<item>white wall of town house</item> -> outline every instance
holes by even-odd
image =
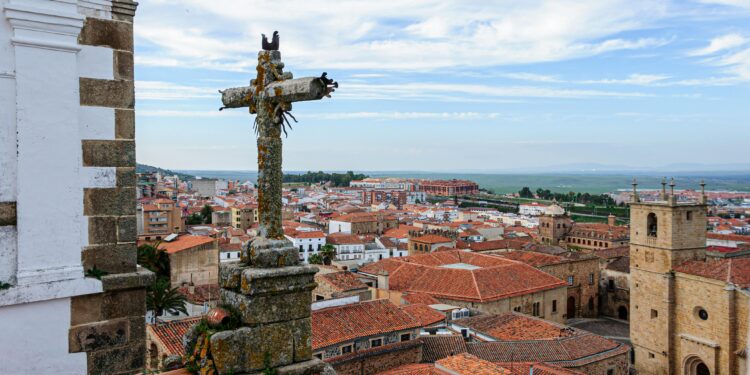
[[[0,0],[0,175],[0,202],[17,202],[16,225],[0,226],[0,282],[8,282],[12,286],[0,293],[0,328],[5,336],[0,345],[4,356],[1,367],[5,373],[87,373],[86,353],[69,353],[68,334],[71,324],[71,297],[102,292],[101,281],[85,277],[81,259],[82,248],[88,244],[88,220],[83,214],[83,187],[115,187],[115,168],[82,167],[82,139],[114,139],[114,109],[80,106],[79,77],[113,79],[113,52],[110,48],[79,46],[78,39],[85,16],[110,18],[110,1],[64,0]]]

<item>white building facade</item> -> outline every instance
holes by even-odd
[[[285,237],[293,243],[294,247],[298,249],[299,253],[299,259],[307,264],[309,257],[313,254],[318,254],[320,250],[326,243],[326,235],[320,231],[301,231],[291,235],[285,235]]]

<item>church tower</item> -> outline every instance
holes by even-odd
[[[674,267],[688,260],[705,259],[706,237],[706,201],[704,193],[699,202],[679,202],[674,194],[674,179],[670,184],[670,194],[666,193],[666,181],[662,181],[662,190],[658,200],[649,202],[641,202],[637,193],[637,183],[633,180],[633,196],[630,206],[630,264],[631,286],[630,304],[631,314],[630,334],[635,354],[635,367],[639,374],[675,374],[674,351],[675,302]]]
[[[563,208],[555,204],[548,208],[546,213],[539,217],[539,225],[538,230],[543,243],[551,245],[558,245],[560,241],[565,237],[572,227],[572,221]]]

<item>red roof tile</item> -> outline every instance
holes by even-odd
[[[182,338],[189,328],[198,323],[201,319],[201,317],[189,317],[189,318],[154,324],[150,324],[147,326],[155,338],[164,345],[169,355],[180,355],[184,354],[184,350],[182,342]]]
[[[739,258],[733,258],[704,261],[701,260],[689,261],[675,267],[675,271],[716,280],[723,281],[729,284],[733,284],[741,288],[746,288],[750,287],[750,258],[744,257]]]
[[[410,304],[408,305],[401,306],[401,309],[405,311],[410,315],[420,321],[424,327],[443,322],[446,320],[445,314],[433,309],[427,305],[423,304]]]
[[[312,312],[312,332],[313,340],[312,344],[313,350],[317,350],[332,345],[353,340],[357,338],[421,327],[421,323],[416,319],[387,300],[376,300],[316,310]]]
[[[435,364],[435,368],[442,370],[444,369],[452,373],[464,375],[511,375],[510,371],[498,365],[488,361],[483,360],[477,357],[467,353],[462,353],[439,360]]]
[[[401,298],[409,304],[426,304],[424,305],[440,304],[441,302],[428,294],[424,293],[404,293]]]
[[[319,274],[315,274],[315,281],[319,283],[326,283],[334,289],[340,291],[347,291],[359,289],[367,289],[367,285],[362,282],[358,277],[351,272],[345,271],[341,272],[335,272]]]
[[[185,250],[206,244],[207,244],[216,240],[212,237],[195,235],[183,235],[178,237],[178,238],[169,242],[160,242],[159,249],[165,250],[167,253],[172,254]]]

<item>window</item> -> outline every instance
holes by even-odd
[[[574,282],[574,276],[570,275],[567,279],[568,285],[571,285],[572,286]]]
[[[708,319],[708,313],[704,308],[700,307],[696,307],[696,315],[697,315],[699,319],[704,320],[704,321]]]
[[[535,302],[532,306],[532,315],[535,316],[539,316],[540,314],[540,304],[539,302]]]
[[[409,341],[411,339],[411,335],[408,333],[404,333],[406,334],[401,334],[400,339],[400,341]]]
[[[299,252],[304,252],[303,245],[299,245]]]
[[[382,346],[382,338],[377,338],[379,339],[372,339],[370,342],[370,346],[373,347],[378,347]]]
[[[321,295],[317,295],[316,293],[315,298],[316,299],[314,300],[319,301],[325,300],[325,297]]]
[[[513,308],[513,311],[517,312],[521,312],[521,307],[519,306],[517,306]]]
[[[589,285],[593,285],[594,283],[594,273],[590,273],[589,278]]]
[[[608,369],[607,371],[607,375],[614,375],[614,369]]]
[[[648,236],[655,237],[657,236],[657,228],[658,230],[657,219],[655,213],[649,213],[647,217],[647,232]]]
[[[315,353],[314,356],[315,357],[322,360],[323,358],[323,353]]]
[[[650,314],[652,319],[657,318],[658,316],[658,311],[654,309],[651,309],[651,313]]]
[[[649,358],[651,359],[655,358],[655,355],[653,353],[649,353]]]
[[[553,300],[552,303],[552,312],[555,313],[557,312],[557,300]]]
[[[615,280],[613,279],[609,279],[608,282],[608,289],[610,290],[614,290],[615,288]]]
[[[341,349],[341,353],[344,354],[351,353],[352,351],[352,345],[350,344],[351,345],[342,346]]]

